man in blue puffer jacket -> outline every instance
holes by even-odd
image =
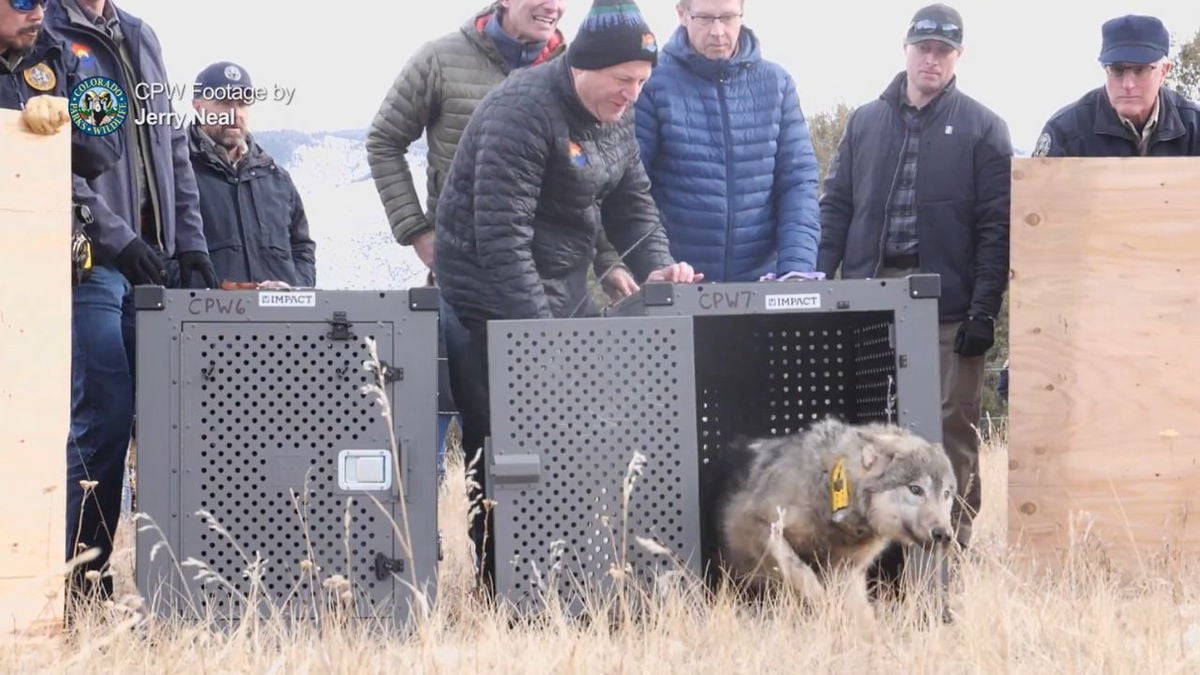
[[[762,58],[757,37],[741,24],[745,0],[680,0],[677,9],[681,24],[665,46],[661,60],[636,103],[637,133],[643,162],[651,180],[652,192],[668,232],[672,257],[689,262],[710,281],[754,281],[769,273],[813,272],[820,238],[820,212],[817,199],[818,165],[793,79],[782,67]]]

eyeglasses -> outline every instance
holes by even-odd
[[[1121,79],[1128,73],[1132,74],[1137,80],[1145,77],[1158,68],[1158,64],[1106,64],[1104,67],[1109,76],[1117,79]]]
[[[956,43],[961,43],[963,35],[962,28],[954,23],[941,22],[930,19],[923,19],[911,23],[908,30],[908,37],[940,37],[948,39]]]
[[[22,12],[28,12],[33,11],[36,7],[45,5],[46,0],[8,0],[10,5],[14,10]]]
[[[733,26],[741,21],[743,14],[725,14],[718,16],[699,14],[692,14],[688,16],[702,26],[711,26],[718,21],[727,27]]]

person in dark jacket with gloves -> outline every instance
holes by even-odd
[[[970,542],[971,523],[981,504],[977,430],[981,415],[986,353],[994,343],[994,325],[1008,281],[1011,144],[1007,123],[990,110],[958,89],[955,67],[962,52],[963,22],[958,12],[940,3],[919,9],[910,23],[905,42],[906,70],[898,74],[879,98],[854,110],[828,169],[821,203],[822,233],[817,269],[831,277],[839,267],[843,278],[901,277],[916,272],[940,274],[940,358],[943,440],[956,474],[960,496],[954,507],[957,542],[964,546]]]
[[[7,0],[0,3],[0,108],[22,111],[21,118],[26,128],[33,133],[51,135],[66,127],[72,135],[71,165],[73,173],[86,179],[94,178],[110,168],[120,159],[121,149],[115,137],[89,135],[70,124],[69,99],[76,85],[97,73],[84,69],[65,43],[44,26],[44,0]]]
[[[1032,154],[1039,157],[1200,156],[1200,106],[1164,85],[1173,65],[1169,59],[1170,35],[1160,20],[1152,16],[1126,15],[1106,21],[1101,28],[1102,44],[1098,60],[1106,72],[1106,83],[1055,113],[1046,124]]]
[[[127,111],[124,121],[108,133],[119,134],[124,151],[121,162],[94,180],[74,179],[75,198],[91,212],[92,222],[84,228],[92,243],[94,264],[89,276],[73,289],[71,425],[67,444],[67,557],[92,548],[100,554],[71,572],[70,595],[95,593],[102,600],[112,595],[112,576],[106,573],[119,516],[126,457],[133,430],[135,391],[135,314],[132,289],[136,285],[215,287],[216,281],[203,232],[195,177],[190,164],[186,133],[184,128],[137,123],[146,113],[165,114],[173,112],[167,93],[139,97],[138,84],[168,83],[159,41],[150,26],[107,0],[47,0],[46,24],[66,41],[79,62],[113,80]],[[96,582],[87,578],[90,571],[101,572]]]
[[[196,76],[194,91],[205,97],[192,101],[198,117],[188,130],[192,164],[198,184],[205,236],[219,282],[282,282],[295,288],[316,286],[315,250],[302,200],[288,172],[255,142],[248,125],[255,91],[249,73],[239,65],[226,61],[211,64]]]
[[[463,417],[463,449],[469,462],[480,449],[489,432],[487,368],[487,324],[490,320],[573,317],[595,315],[587,285],[587,272],[601,227],[617,250],[628,252],[625,260],[639,282],[658,280],[685,284],[702,279],[688,264],[672,260],[634,135],[633,105],[657,60],[657,42],[635,4],[627,1],[596,0],[564,58],[513,73],[479,103],[460,141],[439,200],[435,233],[435,256],[444,299],[458,319],[459,327],[447,326],[446,337],[453,392]],[[485,587],[491,588],[494,565],[484,545],[484,509],[475,509],[482,514],[472,520],[472,535]],[[472,479],[484,490],[484,472],[478,469]]]
[[[818,164],[793,79],[782,67],[763,58],[757,36],[741,22],[745,0],[680,0],[677,10],[681,24],[664,47],[662,58],[637,102],[637,134],[644,163],[669,236],[672,255],[689,260],[710,281],[756,281],[769,274],[814,271],[820,235],[820,216],[817,198]]]

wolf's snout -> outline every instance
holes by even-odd
[[[932,528],[931,535],[934,542],[939,543],[946,543],[950,541],[950,535],[948,529],[940,526]]]

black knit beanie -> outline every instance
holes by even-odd
[[[626,62],[640,60],[656,65],[658,49],[656,40],[636,4],[628,0],[595,0],[568,49],[568,62],[573,67],[585,70],[598,70]]]

